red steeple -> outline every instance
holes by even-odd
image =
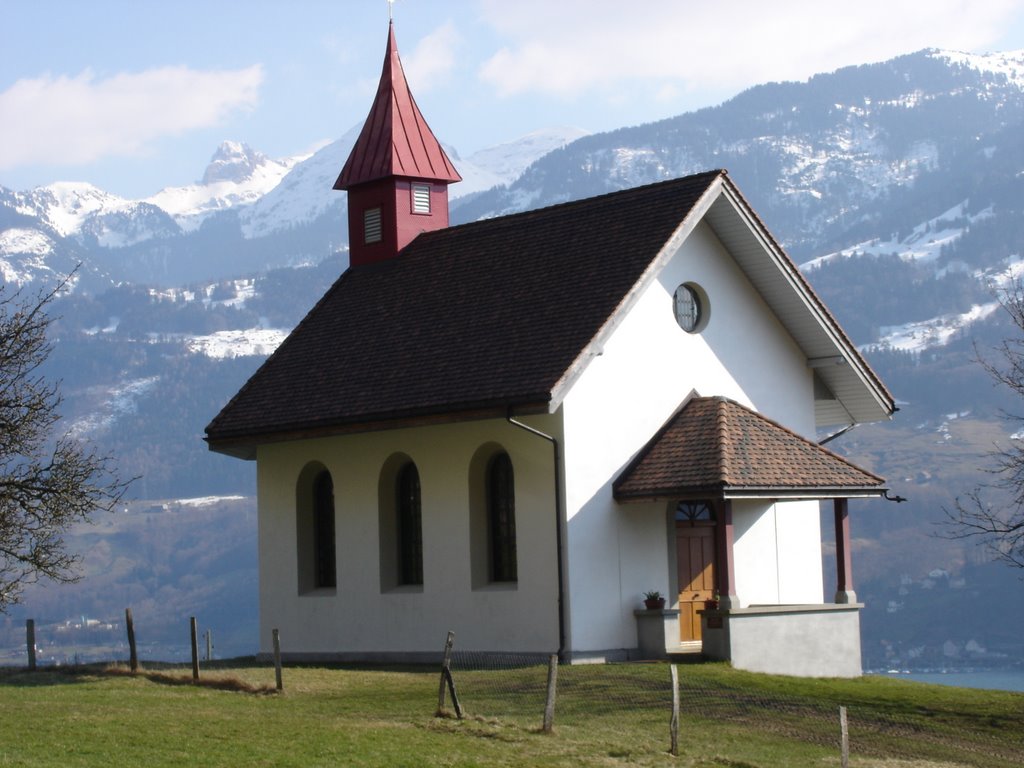
[[[390,23],[386,54],[377,93],[361,132],[333,188],[348,191],[350,263],[356,265],[392,258],[420,232],[448,227],[447,185],[462,180],[424,119],[409,89],[399,57],[393,27]]]

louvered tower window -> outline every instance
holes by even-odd
[[[382,241],[382,215],[380,207],[364,210],[364,242],[368,244]]]
[[[422,183],[412,183],[412,212],[418,214],[429,214],[431,210],[430,185]]]

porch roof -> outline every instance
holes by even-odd
[[[858,467],[844,458],[738,403],[725,397],[693,397],[686,402],[636,456],[612,485],[615,498],[621,501],[634,501],[706,497],[715,498],[824,498],[878,496],[887,491],[884,478]]]

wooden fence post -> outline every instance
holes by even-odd
[[[543,731],[549,733],[553,731],[553,726],[556,696],[557,687],[558,657],[556,653],[549,657],[546,704],[544,714]]]
[[[671,742],[670,753],[674,756],[678,757],[678,742],[680,703],[678,671],[676,664],[671,664],[670,668],[672,687],[672,712],[670,724]]]
[[[283,691],[283,684],[281,660],[280,638],[278,628],[274,628],[272,631],[273,652],[275,671],[276,691]]]
[[[446,687],[445,670],[449,669],[451,653],[454,641],[454,632],[448,631],[443,654],[441,678],[439,683],[438,702],[437,711],[439,715],[443,712],[445,705],[445,693]]]
[[[841,768],[848,768],[849,762],[849,740],[848,731],[847,708],[844,706],[840,706],[839,711],[841,738]]]
[[[138,662],[136,642],[132,612],[130,608],[125,608],[126,629],[130,655],[129,660],[130,671],[134,674],[138,671]]]
[[[197,624],[196,617],[190,617],[191,650],[192,658],[192,667],[193,681],[196,682],[200,679],[199,668],[198,646],[197,629]]]
[[[454,708],[458,719],[462,719],[462,711],[458,698],[453,678],[450,670],[451,654],[454,642],[454,631],[449,631],[446,638],[439,689],[437,715],[441,715],[444,711],[445,699],[445,687],[447,686],[452,698]]]
[[[35,622],[33,618],[26,621],[26,641],[28,660],[28,667],[29,671],[35,671],[37,666],[36,655]]]

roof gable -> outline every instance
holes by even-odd
[[[730,179],[724,176],[721,193],[709,202],[704,218],[787,331],[803,351],[816,379],[815,419],[819,426],[877,421],[891,416],[895,409],[894,399],[804,277]]]
[[[785,497],[818,498],[830,496],[879,495],[885,491],[883,478],[857,467],[842,457],[736,402],[723,397],[696,397],[686,402],[643,449],[613,484],[614,497],[624,501],[707,496],[718,497]]]
[[[333,189],[347,189],[355,185],[393,176],[423,179],[448,183],[459,182],[461,178],[426,122],[409,89],[398,53],[393,24],[389,24],[388,40],[382,72],[375,98],[358,138],[335,184]]]
[[[257,442],[379,428],[423,419],[501,417],[510,409],[553,412],[630,308],[698,224],[706,221],[806,355],[808,365],[826,385],[826,407],[815,401],[819,424],[878,420],[892,414],[894,401],[799,272],[751,210],[724,171],[717,170],[564,204],[421,234],[392,260],[349,268],[279,348],[206,428],[212,449],[252,458]],[[842,363],[821,369],[822,361]]]
[[[509,407],[549,410],[556,386],[620,306],[687,215],[723,173],[715,171],[547,208],[421,234],[393,260],[350,268],[206,429],[213,448],[249,456],[254,439],[272,439],[445,414],[503,415]]]

